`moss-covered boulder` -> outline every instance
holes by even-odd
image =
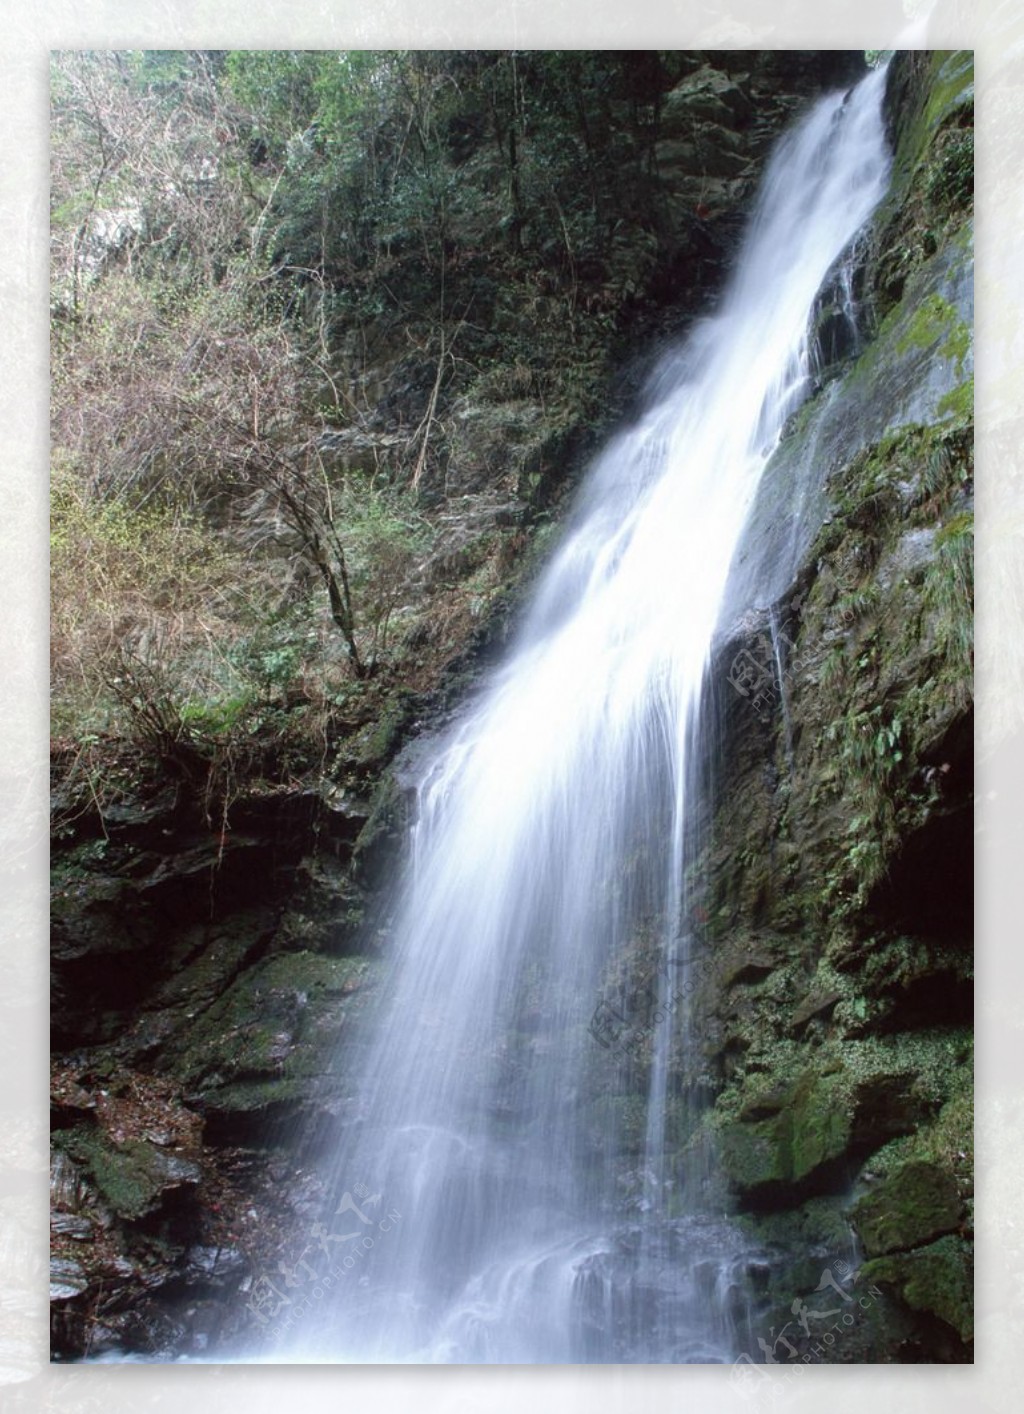
[[[750,1101],[738,1119],[723,1126],[720,1143],[721,1161],[728,1177],[750,1199],[779,1200],[814,1183],[844,1153],[850,1141],[851,1121],[847,1090],[840,1077],[806,1073],[791,1087],[781,1093],[769,1092]]]
[[[97,1191],[112,1212],[121,1218],[137,1219],[155,1212],[174,1194],[197,1185],[202,1177],[200,1167],[188,1158],[169,1152],[144,1139],[134,1138],[118,1143],[91,1127],[68,1132],[60,1140],[63,1150],[79,1162],[94,1184]]]
[[[362,1005],[361,988],[373,969],[368,957],[333,957],[302,951],[275,955],[243,971],[221,997],[196,1018],[192,1026],[169,1041],[161,1053],[161,1065],[172,1071],[201,1103],[209,1125],[228,1129],[281,1117],[315,1101],[319,1089],[332,1072],[337,1041],[350,1015]]]
[[[973,1340],[973,1244],[961,1237],[951,1234],[915,1251],[895,1253],[869,1261],[862,1269],[861,1279],[892,1289],[907,1306],[914,1310],[935,1316],[952,1328],[962,1342]]]
[[[920,1246],[939,1236],[957,1229],[962,1213],[962,1204],[955,1179],[946,1169],[934,1164],[918,1161],[905,1163],[856,1203],[851,1214],[851,1220],[869,1257]]]

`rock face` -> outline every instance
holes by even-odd
[[[348,952],[363,906],[358,888],[346,871],[367,810],[342,792],[301,789],[239,796],[213,832],[198,803],[177,798],[137,762],[132,766],[134,800],[91,815],[59,791],[55,803],[63,839],[55,852],[52,939],[53,1036],[51,1197],[53,1349],[56,1358],[134,1351],[158,1358],[203,1353],[212,1340],[222,1346],[246,1327],[253,1272],[270,1267],[305,1193],[306,1173],[293,1159],[282,1169],[281,1136],[291,1124],[314,1129],[317,1113],[335,1110],[344,1090],[332,1069],[335,1044],[372,993],[374,959]]]
[[[766,1248],[765,1330],[818,1279],[823,1259],[859,1234],[879,1312],[836,1359],[965,1359],[970,1337],[970,610],[971,477],[970,70],[964,56],[912,56],[894,61],[888,106],[898,151],[893,191],[864,245],[855,278],[864,314],[859,346],[850,346],[827,298],[821,311],[822,385],[777,453],[736,565],[709,695],[719,704],[700,874],[706,969],[698,998],[703,1049],[679,1048],[675,1091],[708,1102],[700,1136],[718,1155],[722,1201],[735,1205]],[[244,1348],[261,1273],[274,1272],[315,1196],[300,1144],[359,1108],[336,1064],[337,1036],[359,1037],[372,1004],[387,916],[372,912],[372,887],[391,867],[405,809],[398,751],[420,726],[442,719],[498,645],[563,497],[602,424],[633,399],[651,358],[634,360],[610,385],[601,366],[581,360],[575,404],[514,364],[493,368],[446,403],[423,493],[438,500],[450,532],[425,572],[442,594],[445,672],[390,695],[302,783],[240,786],[220,816],[130,758],[116,805],[55,792],[53,951],[53,1346],[55,1359],[131,1351],[158,1358]],[[768,147],[799,106],[822,87],[849,82],[863,67],[860,55],[717,53],[685,55],[660,99],[653,167],[666,199],[658,232],[624,229],[613,262],[589,294],[596,312],[611,300],[609,349],[656,347],[708,305],[734,248]],[[361,348],[354,396],[375,409],[364,428],[339,434],[324,456],[373,462],[399,427],[418,421],[434,370],[410,365],[406,347],[382,337]],[[761,665],[762,693],[744,697],[732,686],[738,653]],[[607,1126],[601,1100],[588,1116],[597,1150]],[[694,1145],[679,1110],[680,1162]],[[644,1108],[628,1104],[640,1149]]]
[[[706,1121],[728,1187],[774,1254],[776,1305],[766,1312],[765,1327],[785,1324],[792,1299],[803,1296],[808,1239],[835,1251],[835,1223],[845,1225],[869,1260],[862,1270],[893,1319],[877,1327],[871,1353],[828,1359],[970,1360],[972,847],[972,301],[970,164],[973,90],[970,55],[898,55],[889,74],[888,113],[897,145],[892,190],[863,245],[854,279],[863,312],[858,346],[839,362],[823,356],[822,388],[801,411],[769,466],[734,568],[709,694],[717,722],[714,757],[706,763],[717,807],[701,822],[707,839],[698,872],[708,911],[703,1049],[679,1058],[680,1069],[717,1091]]]

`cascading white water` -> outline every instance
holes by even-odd
[[[880,107],[883,77],[876,72],[849,95],[823,98],[776,150],[731,284],[715,314],[663,363],[639,422],[613,439],[590,472],[572,520],[505,665],[439,749],[421,783],[412,862],[399,910],[388,990],[361,1075],[351,1077],[362,1117],[342,1138],[332,1202],[336,1258],[355,1251],[355,1231],[375,1237],[288,1330],[281,1353],[318,1360],[496,1362],[724,1360],[735,1354],[731,1275],[744,1246],[725,1221],[700,1212],[699,1192],[681,1187],[669,1048],[680,1014],[653,1029],[644,1061],[597,1045],[587,1028],[609,971],[628,947],[661,959],[664,989],[688,967],[684,853],[688,795],[703,678],[734,551],[763,468],[808,381],[808,329],[816,294],[883,191],[887,169]],[[356,1190],[382,1195],[383,1209],[398,1215],[385,1232],[370,1222],[382,1209],[354,1209]]]

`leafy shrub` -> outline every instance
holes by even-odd
[[[432,528],[420,511],[413,496],[378,479],[347,478],[340,494],[338,514],[349,549],[352,586],[357,618],[366,647],[364,655],[372,667],[386,654],[393,618],[402,611],[416,587],[418,572],[434,538]]]

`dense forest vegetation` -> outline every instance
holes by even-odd
[[[309,766],[340,723],[395,680],[422,687],[472,617],[484,616],[523,549],[522,520],[543,513],[549,456],[576,426],[601,423],[607,374],[639,309],[653,321],[672,274],[672,211],[655,159],[660,100],[691,59],[647,53],[148,53],[61,54],[53,65],[53,641],[55,738],[74,743],[80,765],[110,736],[140,740],[176,773],[217,794],[244,758],[275,774]],[[506,465],[485,472],[511,509],[469,548],[473,574],[453,566],[440,515],[472,477],[464,449],[475,402],[530,403],[530,447],[492,450]],[[696,200],[691,223],[709,265],[718,253],[703,229],[710,210]],[[460,592],[432,594],[445,579]]]

